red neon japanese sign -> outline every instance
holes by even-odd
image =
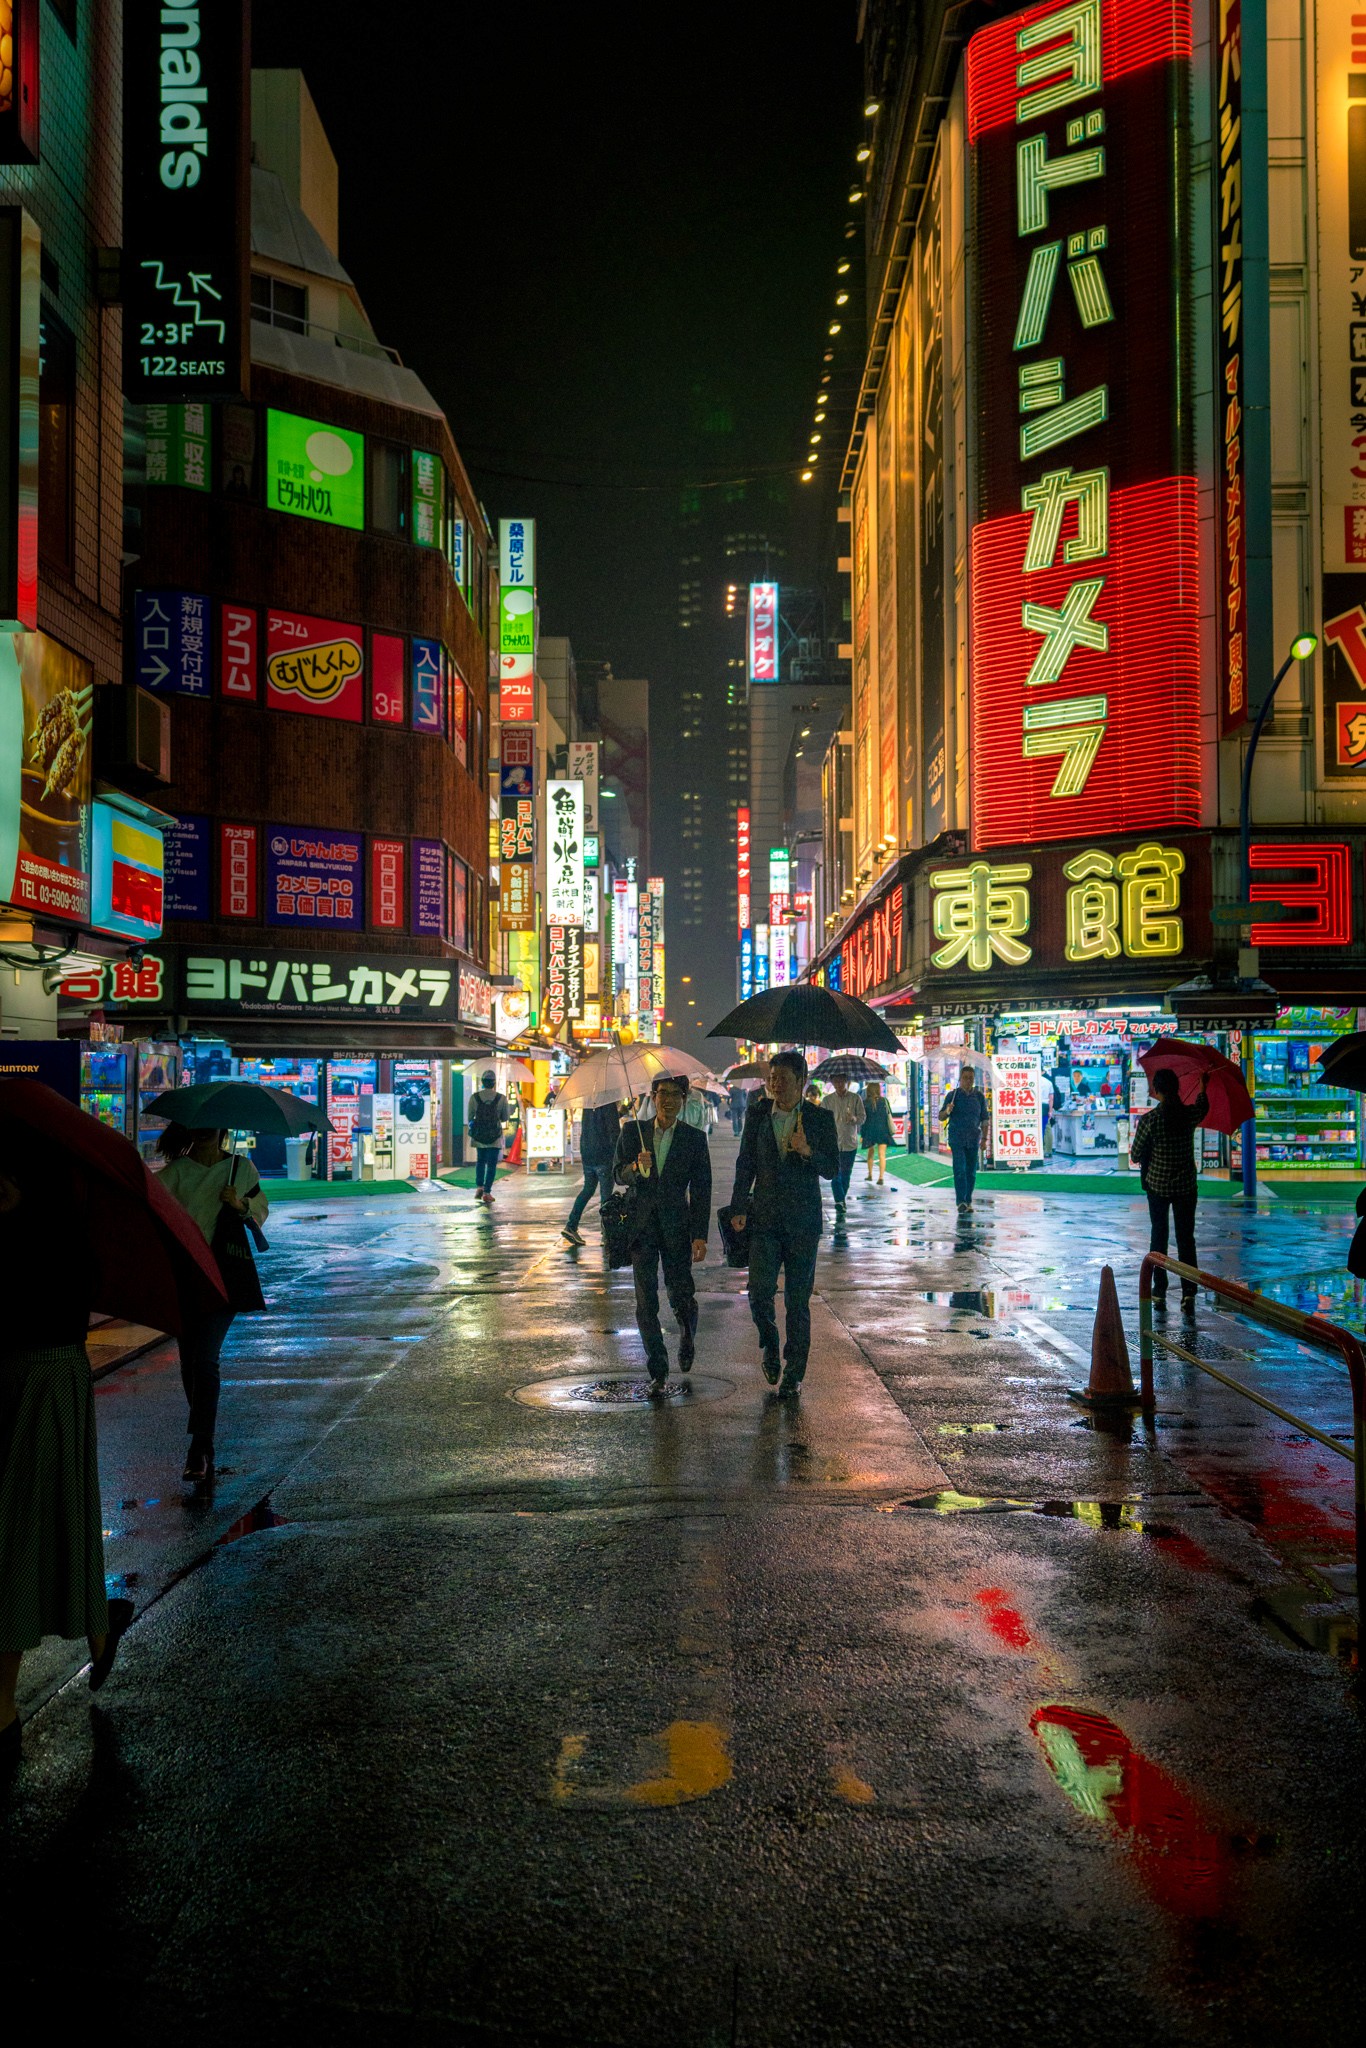
[[[1071,0],[1020,12],[982,29],[969,41],[967,64],[978,343],[973,364],[978,518],[971,536],[972,822],[978,847],[1195,825],[1200,821],[1198,510],[1180,368],[1183,256],[1174,165],[1191,36],[1188,0]]]
[[[1278,870],[1293,873],[1297,879],[1280,881],[1253,880],[1250,884],[1248,901],[1280,904],[1305,911],[1304,918],[1253,924],[1250,931],[1251,943],[1261,949],[1313,943],[1328,946],[1350,945],[1353,935],[1351,866],[1351,847],[1345,843],[1313,841],[1299,844],[1289,842],[1257,843],[1249,847],[1249,861],[1252,871]]]

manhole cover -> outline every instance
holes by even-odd
[[[599,1413],[641,1412],[666,1406],[681,1407],[695,1402],[722,1399],[734,1392],[733,1382],[714,1376],[671,1374],[665,1394],[652,1394],[649,1377],[645,1373],[571,1377],[541,1381],[513,1390],[513,1398],[532,1407]]]

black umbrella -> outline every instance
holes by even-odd
[[[187,1129],[216,1129],[289,1136],[334,1128],[318,1108],[287,1091],[235,1080],[222,1080],[166,1091],[146,1106],[146,1113],[177,1122]]]
[[[810,1073],[811,1080],[833,1080],[841,1078],[853,1081],[873,1081],[884,1082],[888,1079],[887,1068],[861,1055],[850,1053],[836,1053],[820,1062]]]
[[[836,991],[805,983],[768,989],[742,1002],[710,1030],[708,1036],[744,1038],[758,1043],[788,1043],[831,1048],[864,1047],[900,1054],[901,1044],[881,1018],[863,1002]]]
[[[1366,1032],[1356,1032],[1336,1039],[1326,1046],[1317,1058],[1324,1082],[1328,1085],[1366,1094]]]

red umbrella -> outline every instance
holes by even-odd
[[[43,1082],[22,1078],[0,1079],[0,1119],[25,1127],[82,1168],[87,1198],[87,1220],[94,1257],[92,1309],[177,1334],[186,1320],[224,1307],[227,1302],[216,1260],[197,1225],[148,1170],[136,1148],[128,1139],[78,1108]]]
[[[1212,1046],[1173,1039],[1162,1039],[1137,1058],[1151,1084],[1154,1073],[1170,1068],[1179,1078],[1181,1100],[1189,1106],[1197,1100],[1203,1087],[1210,1104],[1202,1125],[1230,1136],[1255,1114],[1241,1070],[1238,1065]]]

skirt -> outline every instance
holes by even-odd
[[[93,1388],[84,1344],[17,1352],[0,1358],[0,1652],[20,1652],[37,1647],[44,1637],[100,1637],[108,1630]]]

